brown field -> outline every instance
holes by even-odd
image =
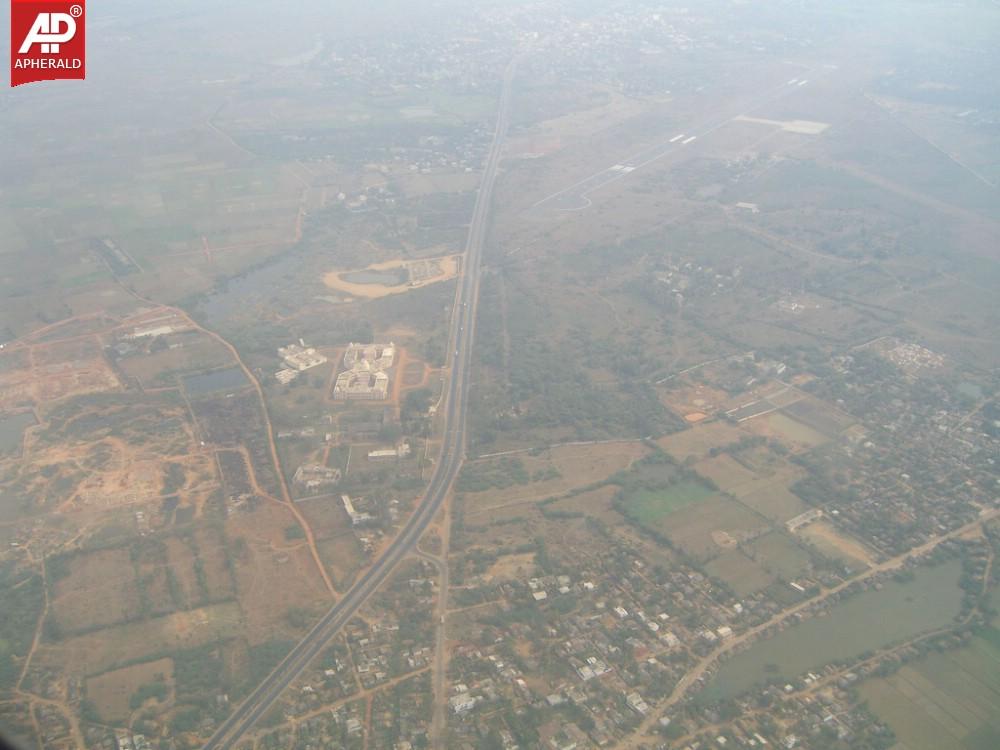
[[[39,346],[32,349],[33,366],[28,362],[25,366],[0,370],[0,410],[30,403],[41,404],[68,397],[120,389],[119,380],[104,358],[96,355],[93,348],[80,352],[81,357],[63,358],[50,346]],[[90,342],[99,349],[97,338]]]
[[[460,254],[412,261],[401,259],[372,264],[364,269],[351,269],[327,272],[323,277],[324,284],[329,287],[355,297],[373,299],[409,291],[421,287],[455,278],[458,274]],[[354,283],[341,278],[346,274],[361,270],[379,271],[400,268],[412,269],[418,264],[424,264],[429,262],[434,263],[437,267],[437,272],[424,279],[394,286],[375,284]]]
[[[150,655],[181,648],[190,648],[242,633],[242,618],[239,606],[233,601],[188,611],[176,612],[164,617],[110,627],[44,645],[37,653],[39,665],[56,668],[65,673],[92,674],[104,672],[117,665],[146,658]]]
[[[750,419],[742,423],[747,429],[762,436],[779,440],[791,450],[797,452],[805,451],[823,443],[827,442],[828,438],[823,434],[800,422],[780,412],[772,412],[765,415]]]
[[[361,545],[352,531],[346,531],[317,542],[320,556],[334,584],[338,591],[347,591],[355,575],[366,559]]]
[[[738,462],[726,453],[703,460],[692,467],[700,474],[712,481],[723,491],[738,495],[738,490],[749,484],[761,481],[755,473]]]
[[[508,154],[523,158],[550,153],[558,150],[563,146],[589,138],[608,129],[613,125],[624,122],[642,111],[642,106],[637,99],[623,95],[612,87],[600,85],[594,85],[592,92],[594,98],[580,101],[583,106],[568,113],[542,120],[511,135],[505,149]],[[601,101],[594,107],[593,100]]]
[[[797,401],[783,409],[784,413],[791,416],[796,420],[831,438],[837,436],[856,422],[853,417],[811,396],[808,396]]]
[[[85,505],[97,508],[105,508],[150,500],[158,496],[162,485],[162,461],[154,459],[139,460],[120,451],[115,454],[109,471],[92,473],[75,489],[79,502]]]
[[[773,579],[763,568],[738,550],[729,550],[707,563],[705,567],[706,572],[722,580],[739,596],[746,596],[762,589],[772,583]]]
[[[726,422],[712,421],[661,438],[656,442],[660,447],[678,461],[683,461],[690,457],[701,458],[707,455],[710,449],[735,442],[748,433],[735,426]]]
[[[95,443],[79,443],[66,447],[52,448],[35,452],[31,459],[36,465],[53,464],[64,464],[75,461],[87,467],[87,472],[68,495],[74,501],[63,509],[76,511],[86,508],[103,509],[151,501],[160,497],[164,484],[164,470],[168,462],[180,466],[185,474],[184,484],[174,491],[190,495],[201,495],[217,485],[215,462],[209,454],[173,455],[174,450],[187,448],[193,440],[189,433],[179,431],[171,435],[163,435],[164,442],[157,445],[150,443],[140,445],[114,437],[107,437]]]
[[[318,540],[340,535],[351,530],[351,522],[344,509],[340,497],[340,493],[335,492],[325,496],[319,496],[303,502],[298,503],[298,510],[303,515],[310,526],[314,535]]]
[[[771,532],[755,540],[746,547],[747,554],[759,564],[763,569],[776,576],[786,580],[793,580],[808,573],[810,562],[809,555],[781,532]]]
[[[648,451],[639,441],[627,441],[587,445],[566,445],[556,447],[539,456],[524,454],[518,455],[529,475],[554,468],[562,475],[558,478],[467,494],[466,503],[466,513],[469,521],[482,522],[482,514],[491,513],[501,508],[521,506],[564,493],[574,488],[584,486],[605,479],[616,472],[627,468]]]
[[[876,563],[871,554],[865,546],[840,532],[829,522],[820,520],[802,527],[797,533],[816,546],[819,551],[826,556],[841,559],[853,566],[862,567],[869,567]]]
[[[805,511],[809,508],[802,500],[788,489],[788,484],[795,479],[786,476],[782,476],[777,478],[763,481],[752,487],[751,491],[735,493],[741,502],[773,520],[779,522],[783,522]]]
[[[218,368],[232,363],[232,356],[221,344],[200,333],[185,333],[165,337],[168,343],[177,347],[153,353],[125,357],[119,361],[119,366],[128,376],[136,378],[144,387],[172,384],[172,377],[175,373]]]
[[[193,567],[194,557],[190,544],[184,539],[175,536],[166,539],[167,556],[176,581],[179,600],[178,604],[185,609],[194,606],[203,599]]]
[[[63,632],[71,633],[119,623],[129,618],[130,614],[138,612],[140,604],[134,569],[128,548],[115,548],[76,555],[69,560],[70,574],[55,584],[50,614]]]
[[[660,400],[666,407],[679,414],[687,414],[697,412],[709,414],[715,413],[726,405],[730,398],[726,392],[702,383],[691,383],[672,381],[669,390],[663,390],[660,395]]]
[[[679,509],[667,515],[659,524],[661,532],[691,555],[705,559],[716,556],[724,547],[730,546],[731,540],[736,542],[753,537],[763,532],[767,527],[764,521],[736,502],[721,495]],[[724,532],[725,537],[716,532]]]
[[[207,593],[207,601],[214,602],[230,599],[236,594],[234,581],[227,562],[226,555],[227,540],[219,530],[208,527],[201,527],[193,534],[191,548],[196,550],[197,558],[201,561]],[[171,558],[171,564],[176,562]],[[192,567],[194,561],[190,560]]]
[[[619,489],[615,486],[609,485],[561,499],[547,506],[547,510],[558,511],[578,511],[615,526],[622,523],[622,516],[612,507],[612,499]]]
[[[485,582],[523,579],[530,576],[535,568],[534,562],[535,552],[504,555],[491,565],[489,569],[481,576]]]
[[[406,364],[401,376],[401,382],[403,387],[416,387],[424,384],[427,376],[427,367],[423,362],[417,361],[411,361]]]
[[[526,520],[537,521],[542,518],[535,500],[527,500],[513,504],[497,506],[477,512],[473,516],[466,516],[475,526],[508,523],[513,521]],[[554,508],[560,507],[558,503],[550,507]]]
[[[242,536],[246,542],[246,552],[234,562],[236,585],[244,620],[242,632],[251,645],[285,634],[287,610],[292,607],[311,607],[330,598],[304,540],[287,541],[283,529],[295,525],[294,517],[285,509],[273,503],[263,503],[251,512],[235,514],[226,521],[226,533],[230,541]]]
[[[129,702],[132,695],[141,686],[158,680],[161,676],[172,689],[173,681],[173,659],[163,658],[110,671],[87,679],[85,684],[87,697],[94,705],[102,719],[111,724],[124,724],[131,713]]]

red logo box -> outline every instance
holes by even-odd
[[[38,81],[65,79],[85,79],[85,0],[65,2],[30,0],[11,0],[11,87]]]

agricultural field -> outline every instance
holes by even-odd
[[[467,463],[456,484],[456,491],[463,492],[466,518],[477,523],[495,517],[505,509],[517,509],[603,482],[617,472],[625,470],[649,451],[640,442],[624,441],[592,445],[566,445],[499,458],[489,458]]]
[[[708,560],[725,550],[733,548],[768,531],[767,522],[740,504],[724,496],[716,495],[697,504],[682,508],[662,519],[658,525],[658,530],[680,548],[697,559]]]
[[[694,480],[683,480],[657,489],[643,489],[627,494],[623,501],[626,514],[633,518],[643,525],[658,529],[665,529],[671,526],[663,521],[673,513],[694,504],[700,503],[717,494],[712,488]]]
[[[774,582],[775,578],[769,570],[740,550],[730,550],[720,555],[706,564],[705,569],[708,574],[723,581],[739,596],[746,596],[762,590]]]
[[[86,694],[97,713],[104,721],[115,724],[126,723],[132,711],[141,707],[142,703],[153,697],[159,702],[169,704],[173,691],[173,662],[169,657],[105,672],[87,679],[85,685]]]
[[[995,627],[988,627],[975,635],[967,646],[947,653],[931,653],[915,662],[903,666],[893,675],[868,681],[860,689],[862,695],[879,717],[886,721],[895,733],[900,745],[908,750],[985,750],[996,747],[1000,739],[1000,726],[995,708],[1000,700],[1000,634]]]

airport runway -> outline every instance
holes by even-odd
[[[607,185],[626,177],[636,171],[663,158],[680,152],[702,138],[730,123],[747,117],[762,107],[808,85],[814,71],[799,77],[792,78],[767,91],[761,100],[750,109],[736,114],[728,113],[701,125],[695,125],[685,132],[677,132],[661,142],[645,148],[618,162],[536,202],[531,209],[574,211],[583,210],[591,205],[590,194]]]

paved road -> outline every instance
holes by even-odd
[[[227,750],[233,747],[275,702],[286,688],[327,646],[329,642],[385,580],[399,561],[410,552],[442,504],[464,458],[467,404],[473,333],[479,290],[479,274],[482,249],[487,231],[494,184],[508,122],[511,84],[516,63],[516,57],[505,71],[494,137],[482,178],[467,239],[464,271],[459,282],[458,307],[453,318],[449,354],[452,363],[448,389],[443,448],[425,496],[396,538],[383,554],[292,650],[278,666],[223,723],[205,745],[205,750]]]

